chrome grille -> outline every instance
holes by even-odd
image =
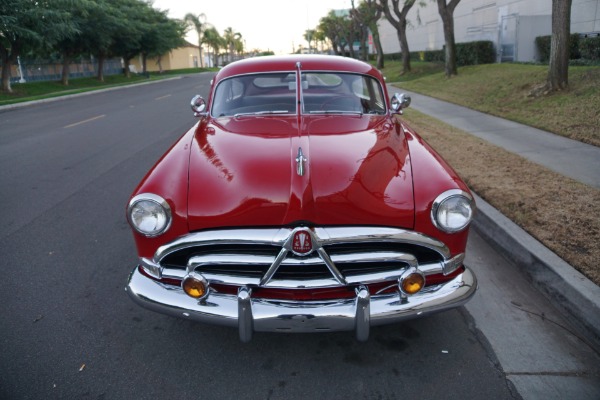
[[[222,230],[192,233],[160,248],[151,262],[160,276],[179,278],[192,271],[200,272],[209,282],[279,288],[316,287],[331,287],[349,284],[370,283],[397,279],[408,266],[418,267],[425,274],[442,273],[451,256],[446,246],[437,240],[415,232],[392,228],[358,227],[300,228]],[[312,251],[304,256],[295,254],[292,247],[293,235],[299,231],[310,234],[312,241]]]

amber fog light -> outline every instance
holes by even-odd
[[[403,274],[399,280],[399,287],[402,293],[408,295],[412,295],[418,292],[424,287],[425,283],[425,278],[423,274],[415,268],[411,268],[411,269]]]
[[[184,278],[182,282],[182,287],[186,294],[193,298],[199,299],[205,297],[208,293],[208,283],[205,278],[201,275],[196,273],[191,273]]]

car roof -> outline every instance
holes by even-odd
[[[378,70],[369,64],[361,61],[345,57],[326,55],[288,55],[286,56],[265,56],[250,58],[235,62],[228,65],[221,69],[214,80],[219,81],[227,77],[252,73],[294,71],[296,68],[297,63],[300,62],[302,71],[333,71],[358,73],[371,75],[379,79],[383,79]]]

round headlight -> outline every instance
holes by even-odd
[[[135,196],[129,203],[127,215],[130,223],[133,228],[140,233],[148,237],[158,236],[163,233],[169,228],[171,221],[171,210],[168,204],[162,197],[152,194],[147,193]]]
[[[434,200],[432,207],[431,216],[433,224],[439,229],[445,232],[450,233],[458,232],[467,227],[473,218],[474,210],[474,201],[470,194],[458,189],[453,189],[443,193]]]

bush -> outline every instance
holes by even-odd
[[[536,37],[535,41],[536,47],[540,56],[539,61],[543,63],[548,63],[550,56],[551,40],[551,36],[550,35],[546,36],[540,36]],[[582,57],[580,49],[580,35],[576,33],[570,35],[569,46],[570,50],[570,59],[578,59]]]
[[[423,61],[432,62],[444,62],[445,60],[445,54],[444,50],[431,50],[433,51],[428,51],[422,52],[423,54]]]
[[[461,66],[483,64],[494,63],[496,59],[496,55],[493,42],[489,41],[473,41],[475,42],[457,43],[456,48],[457,65]],[[423,51],[415,52],[411,52],[411,60],[425,61],[430,62],[445,62],[445,49],[440,50]]]
[[[496,54],[493,42],[489,41],[473,41],[475,42],[459,43],[456,46],[456,51],[457,65],[460,66],[484,64],[494,63],[496,60]]]
[[[600,61],[600,35],[595,37],[586,37],[580,38],[579,43],[579,47],[581,58],[587,60]]]
[[[496,59],[496,55],[493,42],[489,41],[473,41],[475,42],[457,43],[456,48],[457,65],[461,66],[483,64],[494,63]],[[445,50],[440,50],[416,51],[410,53],[410,59],[413,61],[438,62],[445,63]],[[398,61],[402,60],[402,55],[399,51],[398,53],[386,53],[383,60],[390,61]]]

